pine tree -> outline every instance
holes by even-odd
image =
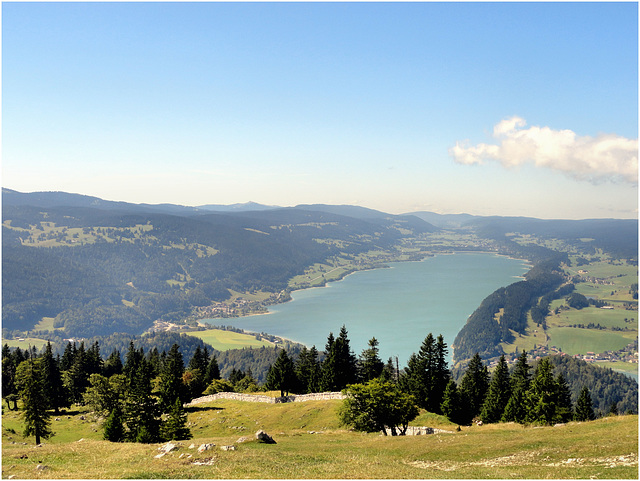
[[[329,333],[325,350],[326,356],[321,367],[321,389],[325,391],[338,391],[343,389],[349,384],[355,383],[358,379],[357,364],[357,360],[350,348],[350,342],[347,336],[348,332],[343,324],[338,338],[334,338],[333,333]]]
[[[380,376],[384,367],[384,364],[379,357],[379,347],[378,349],[379,341],[374,337],[369,340],[367,349],[363,350],[358,363],[360,380],[365,383]]]
[[[467,424],[467,421],[456,382],[452,379],[450,379],[443,394],[443,400],[440,409],[443,415],[452,422],[458,424]]]
[[[588,388],[585,385],[582,389],[576,402],[575,412],[574,419],[577,421],[587,421],[594,420],[595,418],[591,396]]]
[[[412,353],[404,370],[403,375],[400,380],[400,384],[403,390],[413,395],[420,407],[429,410],[431,407],[431,412],[439,412],[440,406],[436,408],[429,401],[434,383],[434,375],[436,363],[436,345],[432,333],[429,333],[421,344],[418,354]]]
[[[493,373],[487,394],[480,413],[483,423],[492,423],[499,422],[501,419],[511,394],[511,387],[508,367],[504,355],[502,355]]]
[[[441,413],[440,406],[447,386],[451,376],[447,361],[448,349],[446,344],[442,335],[438,335],[435,348],[435,362],[433,378],[433,388],[430,394],[428,404],[436,413]]]
[[[527,422],[536,423],[541,423],[549,425],[554,423],[557,417],[558,401],[558,388],[552,374],[553,366],[548,358],[542,358],[538,364],[532,381],[526,395],[526,404],[528,408],[526,419]]]
[[[192,438],[192,434],[187,426],[187,416],[179,399],[177,399],[169,414],[167,420],[163,422],[161,429],[162,437],[165,440],[184,440]]]
[[[557,422],[565,423],[573,419],[574,415],[572,408],[571,395],[571,391],[569,386],[563,375],[560,373],[556,378],[556,383],[558,391],[558,397]]]
[[[113,442],[122,442],[125,438],[125,429],[124,429],[122,412],[119,406],[116,406],[111,412],[105,421],[104,426],[104,439]]]
[[[460,384],[460,395],[463,403],[467,410],[466,417],[470,420],[479,414],[483,404],[489,385],[489,377],[488,368],[484,365],[480,356],[477,352],[469,362]]]
[[[115,348],[113,351],[105,361],[103,364],[103,370],[102,374],[108,378],[116,374],[122,374],[123,370],[123,366],[119,351]]]
[[[160,437],[160,412],[159,407],[155,399],[152,395],[151,376],[151,367],[146,359],[143,356],[137,361],[138,365],[135,372],[128,371],[129,378],[128,378],[126,394],[124,402],[123,416],[127,429],[126,438],[131,441],[148,443],[157,442]]]
[[[207,366],[205,378],[205,384],[208,386],[213,380],[220,379],[220,372],[216,357],[212,356]]]
[[[48,439],[53,434],[50,428],[50,420],[47,411],[47,400],[43,391],[43,385],[42,380],[43,374],[40,359],[28,359],[20,364],[16,371],[16,382],[23,404],[24,431],[23,436],[35,436],[35,442],[38,446],[41,442],[41,438]]]
[[[321,369],[318,359],[318,353],[314,345],[310,350],[305,347],[304,346],[300,352],[297,361],[295,362],[294,369],[298,383],[297,392],[306,393],[318,392],[320,388]]]
[[[531,368],[527,362],[527,355],[525,350],[523,350],[516,363],[513,371],[511,375],[511,397],[510,397],[501,420],[507,422],[515,422],[524,423],[527,415],[526,400],[526,392],[528,391],[530,383],[530,376],[529,372]]]
[[[350,342],[347,336],[346,326],[343,325],[338,336],[335,341],[334,348],[336,353],[335,374],[336,385],[335,390],[343,390],[347,385],[358,382],[357,373],[357,359],[350,348]]]
[[[286,350],[281,349],[278,357],[275,363],[270,367],[265,385],[266,388],[270,390],[280,390],[280,396],[282,397],[289,394],[290,390],[295,387],[297,381],[295,376],[294,365],[290,358],[288,356]]]
[[[59,369],[57,360],[53,356],[51,344],[48,341],[41,359],[43,376],[43,389],[44,395],[47,400],[49,409],[54,409],[55,414],[58,414],[60,407],[69,407],[68,396],[63,385],[62,375]]]
[[[84,342],[81,342],[79,348],[77,348],[72,364],[68,370],[64,372],[63,376],[65,389],[68,393],[70,403],[80,403],[84,392],[87,388],[89,384],[89,375],[87,357],[84,346]]]
[[[184,403],[188,401],[189,395],[188,391],[183,383],[184,365],[182,355],[179,350],[179,346],[174,343],[171,348],[162,367],[160,374],[160,378],[159,393],[161,405],[164,411],[167,412],[171,409],[177,399]]]

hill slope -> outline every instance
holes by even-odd
[[[585,479],[596,477],[636,479],[638,474],[638,416],[618,416],[585,423],[575,423],[554,427],[528,428],[512,424],[465,427],[458,433],[453,426],[440,418],[422,414],[414,423],[443,429],[448,432],[422,436],[395,437],[345,431],[338,426],[336,412],[340,401],[319,401],[277,405],[221,400],[211,404],[189,409],[188,419],[194,439],[178,442],[178,449],[157,459],[159,445],[112,443],[101,440],[101,425],[85,412],[70,413],[53,422],[53,429],[59,433],[40,447],[21,444],[20,423],[14,411],[3,416],[3,476],[33,479],[45,467],[42,475],[50,479],[198,478],[213,479],[251,478],[338,479],[410,479],[431,478],[481,479],[494,478],[511,479],[576,478]],[[261,428],[275,439],[277,444],[259,444],[252,435]],[[212,449],[199,453],[189,445],[199,446],[204,443],[214,443]],[[236,445],[235,451],[222,451],[219,446]]]

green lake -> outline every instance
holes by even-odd
[[[270,314],[229,319],[210,319],[204,321],[216,325],[228,325],[255,332],[263,332],[287,338],[323,350],[330,332],[337,336],[342,325],[346,326],[353,351],[358,356],[367,346],[368,340],[374,337],[379,341],[380,355],[385,362],[389,357],[398,356],[400,365],[405,365],[411,353],[417,352],[427,333],[442,334],[449,347],[470,315],[488,295],[498,288],[515,282],[529,269],[525,261],[484,253],[465,253],[431,257],[419,262],[392,263],[389,268],[356,272],[339,281],[331,283],[326,287],[295,291],[290,302],[270,307]]]

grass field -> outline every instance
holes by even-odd
[[[231,349],[239,349],[245,347],[256,347],[258,348],[263,346],[272,347],[273,343],[262,340],[257,340],[253,334],[245,334],[218,329],[208,329],[210,330],[188,332],[187,335],[202,339],[206,343],[210,344],[213,348],[221,351],[225,351]]]
[[[619,334],[605,331],[583,329],[564,327],[548,329],[550,339],[549,344],[554,345],[569,355],[584,354],[587,352],[602,353],[606,351],[614,351],[622,349],[633,340],[631,340]]]
[[[24,340],[20,341],[16,339],[8,340],[2,339],[2,343],[3,347],[6,344],[12,348],[18,347],[23,350],[27,349],[31,346],[32,347],[36,347],[39,352],[46,344],[48,340],[33,338],[24,338]]]
[[[638,479],[638,416],[610,417],[586,423],[571,423],[555,427],[525,427],[514,424],[505,424],[465,427],[459,432],[442,417],[424,414],[415,423],[444,429],[449,432],[422,436],[394,437],[348,431],[338,426],[336,410],[341,401],[323,401],[272,405],[222,400],[189,408],[188,419],[194,439],[180,442],[177,450],[157,459],[159,444],[110,443],[102,440],[101,425],[84,411],[62,416],[51,425],[58,434],[39,447],[33,446],[33,438],[22,439],[18,413],[4,411],[2,437],[2,476],[35,479],[132,479],[191,479],[286,479],[422,479],[573,479],[577,478]],[[278,444],[260,444],[252,436],[259,429],[264,429]],[[204,443],[215,443],[213,449],[199,453],[189,446],[193,443],[196,447]],[[221,451],[221,445],[236,445],[236,451]],[[195,461],[209,464],[196,466]]]

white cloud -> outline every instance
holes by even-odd
[[[506,168],[531,163],[538,167],[544,167],[560,171],[577,179],[598,182],[606,180],[621,180],[636,184],[638,180],[638,140],[625,138],[614,134],[600,134],[596,137],[580,136],[570,130],[554,130],[548,127],[535,126],[527,128],[525,120],[517,116],[499,122],[494,128],[492,137],[496,140],[495,144],[480,143],[476,145],[469,145],[467,141],[457,142],[455,146],[449,149],[449,153],[456,162],[467,165],[482,164],[487,160],[499,161]]]

